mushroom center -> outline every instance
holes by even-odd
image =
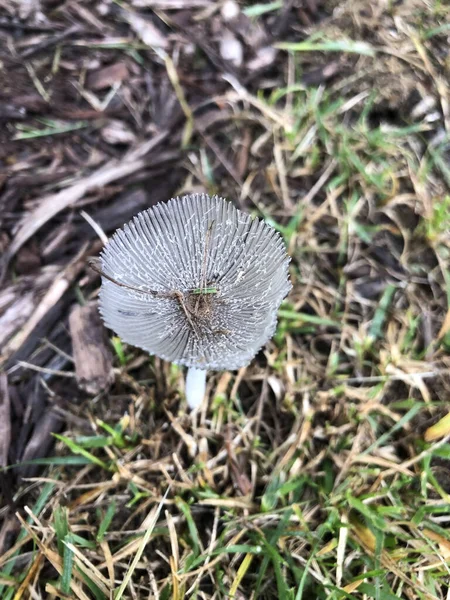
[[[184,295],[184,300],[186,309],[190,314],[192,318],[201,321],[208,320],[212,314],[215,303],[216,303],[217,291],[215,287],[212,286],[208,287],[191,290]]]

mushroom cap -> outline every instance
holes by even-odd
[[[193,194],[161,203],[135,216],[132,221],[116,231],[101,253],[102,270],[108,277],[102,277],[100,296],[100,311],[106,325],[127,342],[171,362],[201,369],[234,370],[248,364],[258,351],[275,333],[278,307],[291,288],[288,271],[289,258],[280,234],[265,222],[240,211],[222,197]]]

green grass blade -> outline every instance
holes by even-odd
[[[89,452],[84,448],[78,444],[73,440],[62,435],[54,433],[54,437],[59,440],[65,443],[68,448],[75,454],[79,454],[86,458],[90,462],[99,466],[106,470],[110,470],[110,467],[104,462]]]
[[[308,40],[301,42],[283,42],[275,44],[274,46],[279,49],[295,52],[311,52],[315,51],[330,52],[335,52],[354,53],[372,57],[374,57],[376,53],[375,49],[369,44],[363,41],[341,40],[331,40],[319,42]]]
[[[116,509],[116,503],[114,499],[109,505],[105,514],[100,524],[96,538],[98,542],[101,542],[111,523],[115,513]]]
[[[65,536],[63,547],[63,571],[61,577],[61,589],[64,594],[68,595],[70,593],[71,585],[70,587],[72,577],[73,565],[74,554],[72,550],[67,546],[67,542],[72,543],[72,537],[70,533]]]

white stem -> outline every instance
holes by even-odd
[[[198,409],[201,405],[205,395],[206,383],[206,370],[198,369],[191,366],[188,370],[186,380],[186,397],[188,405],[192,410]]]

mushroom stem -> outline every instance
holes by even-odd
[[[199,408],[205,396],[206,382],[206,370],[190,367],[188,370],[186,380],[186,397],[188,405],[193,411]]]

